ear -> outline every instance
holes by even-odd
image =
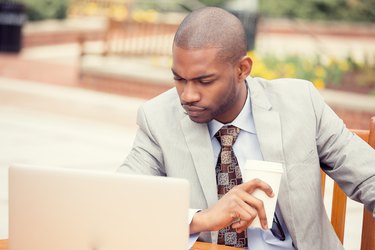
[[[245,80],[249,75],[251,71],[252,67],[252,63],[253,63],[250,57],[249,56],[245,56],[239,61],[238,66],[238,80],[241,82]]]

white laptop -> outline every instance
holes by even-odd
[[[186,250],[188,246],[188,221],[189,185],[186,180],[162,177],[140,176],[98,171],[79,170],[56,168],[44,168],[29,166],[12,166],[9,170],[9,250],[108,250],[125,249],[140,250],[161,249]]]

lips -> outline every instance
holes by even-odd
[[[201,112],[205,111],[205,108],[196,106],[186,105],[182,105],[185,110],[189,116],[196,116],[200,114]]]

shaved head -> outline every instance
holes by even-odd
[[[174,37],[174,46],[186,49],[198,49],[217,48],[219,49],[218,56],[223,62],[233,63],[245,56],[247,51],[246,46],[247,43],[244,29],[239,19],[225,10],[215,7],[205,7],[191,12],[183,21],[180,25]]]

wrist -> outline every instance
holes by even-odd
[[[210,231],[208,223],[206,211],[205,210],[201,210],[194,214],[193,218],[190,224],[190,234],[192,234],[206,231]]]

